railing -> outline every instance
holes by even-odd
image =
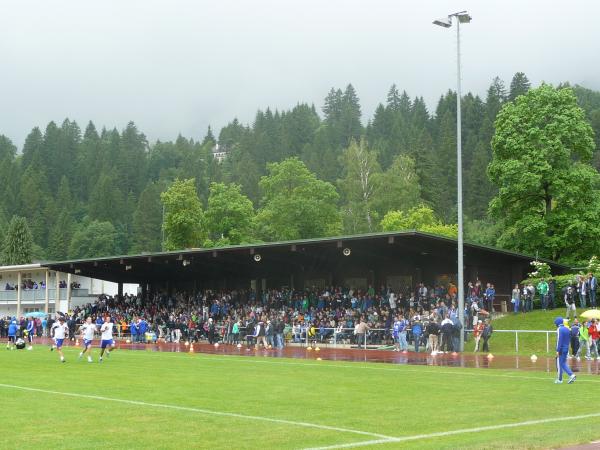
[[[21,303],[44,303],[45,301],[46,289],[21,289]],[[17,290],[0,290],[0,301],[5,302],[17,302]],[[89,290],[78,288],[76,289],[71,289],[71,297],[87,297],[89,294]],[[56,301],[56,288],[47,288],[49,301]],[[60,288],[60,297],[65,300],[66,296],[67,288]]]
[[[371,328],[364,334],[354,334],[354,328],[316,328],[316,333],[311,336],[306,327],[295,330],[288,327],[283,334],[284,344],[296,344],[303,347],[323,345],[335,347],[346,346],[362,348],[393,346],[394,342],[391,329]],[[514,335],[514,351],[529,351],[542,352],[544,347],[548,354],[551,350],[551,334],[555,335],[556,331],[540,330],[493,330],[493,343],[496,348],[499,344],[499,335],[509,338],[511,333]],[[158,338],[164,339],[169,342],[175,342],[179,335],[181,341],[207,339],[209,334],[203,329],[183,330],[179,333],[165,326],[160,326],[161,330],[154,340]],[[242,327],[235,343],[245,343],[249,345],[254,343],[253,330],[248,330]],[[217,326],[214,333],[215,342],[226,342],[233,343],[233,337],[225,332],[223,326]],[[129,326],[124,331],[121,326],[115,326],[115,336],[121,339],[132,339]],[[415,338],[410,327],[406,331],[407,343],[414,349]],[[427,337],[424,333],[419,336],[419,348],[425,350],[427,346]],[[269,345],[276,346],[277,342],[274,336],[266,336]],[[472,330],[465,330],[466,337],[472,336]],[[146,341],[146,336],[143,336],[138,342]],[[465,347],[465,352],[471,352],[471,348]],[[472,338],[466,344],[473,344]],[[530,336],[534,338],[538,336],[542,339],[531,339]],[[453,338],[458,339],[454,334]]]

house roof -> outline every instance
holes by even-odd
[[[216,248],[197,248],[169,251],[68,260],[42,263],[47,268],[118,282],[144,283],[161,280],[193,278],[217,278],[221,276],[252,275],[257,274],[259,268],[270,273],[281,272],[299,267],[317,267],[342,255],[342,248],[349,248],[355,257],[368,258],[386,257],[395,258],[405,254],[434,255],[447,258],[457,251],[457,239],[412,230],[410,231],[370,233],[366,234],[235,245]],[[503,261],[510,260],[532,261],[533,256],[497,248],[466,242],[464,248],[466,263],[469,255],[492,256]],[[556,271],[565,272],[569,267],[550,260],[538,259],[547,263]],[[253,259],[256,254],[261,254],[260,265]],[[395,244],[391,252],[390,244]]]

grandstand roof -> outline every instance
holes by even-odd
[[[370,261],[377,261],[381,266],[402,259],[408,259],[412,265],[426,265],[444,261],[448,267],[456,263],[457,239],[415,231],[403,231],[275,242],[239,245],[214,248],[197,248],[175,251],[113,256],[42,263],[42,265],[51,269],[117,282],[130,283],[149,283],[173,281],[196,280],[200,281],[239,278],[255,279],[267,276],[271,277],[300,271],[312,272],[339,268],[357,263],[364,265]],[[517,262],[526,264],[535,258],[528,255],[472,243],[464,243],[465,265],[481,264],[502,265],[511,265]],[[554,273],[564,273],[569,267],[552,261],[541,259],[550,265]],[[350,248],[350,256],[345,256],[342,251]]]

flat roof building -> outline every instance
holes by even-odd
[[[50,269],[119,283],[136,283],[141,285],[143,293],[161,291],[232,288],[241,288],[261,290],[286,286],[297,290],[317,286],[345,286],[357,288],[389,286],[397,290],[422,282],[429,286],[455,281],[457,268],[457,243],[455,239],[414,231],[380,233],[211,248],[188,249],[177,251],[63,261],[43,264]],[[469,243],[464,243],[465,281],[478,279],[496,284],[497,299],[508,298],[513,285],[523,280],[532,269],[530,263],[534,257],[510,251]],[[570,268],[555,262],[546,260],[555,275],[565,273]]]

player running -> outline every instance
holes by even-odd
[[[92,361],[91,355],[92,343],[96,329],[96,325],[92,323],[92,317],[87,317],[85,323],[81,325],[79,330],[82,336],[83,344],[84,349],[79,353],[79,359],[81,359],[86,352],[87,354],[87,359],[90,364]]]
[[[107,357],[109,357],[111,349],[115,346],[113,339],[113,324],[111,320],[110,316],[106,316],[105,320],[100,329],[101,333],[101,349],[100,353],[99,362],[102,362],[104,353],[106,352]]]
[[[54,323],[51,329],[51,335],[54,339],[57,352],[59,353],[61,362],[66,362],[62,350],[63,341],[68,337],[69,332],[68,327],[65,323],[65,319],[64,316],[60,316],[57,322]]]

